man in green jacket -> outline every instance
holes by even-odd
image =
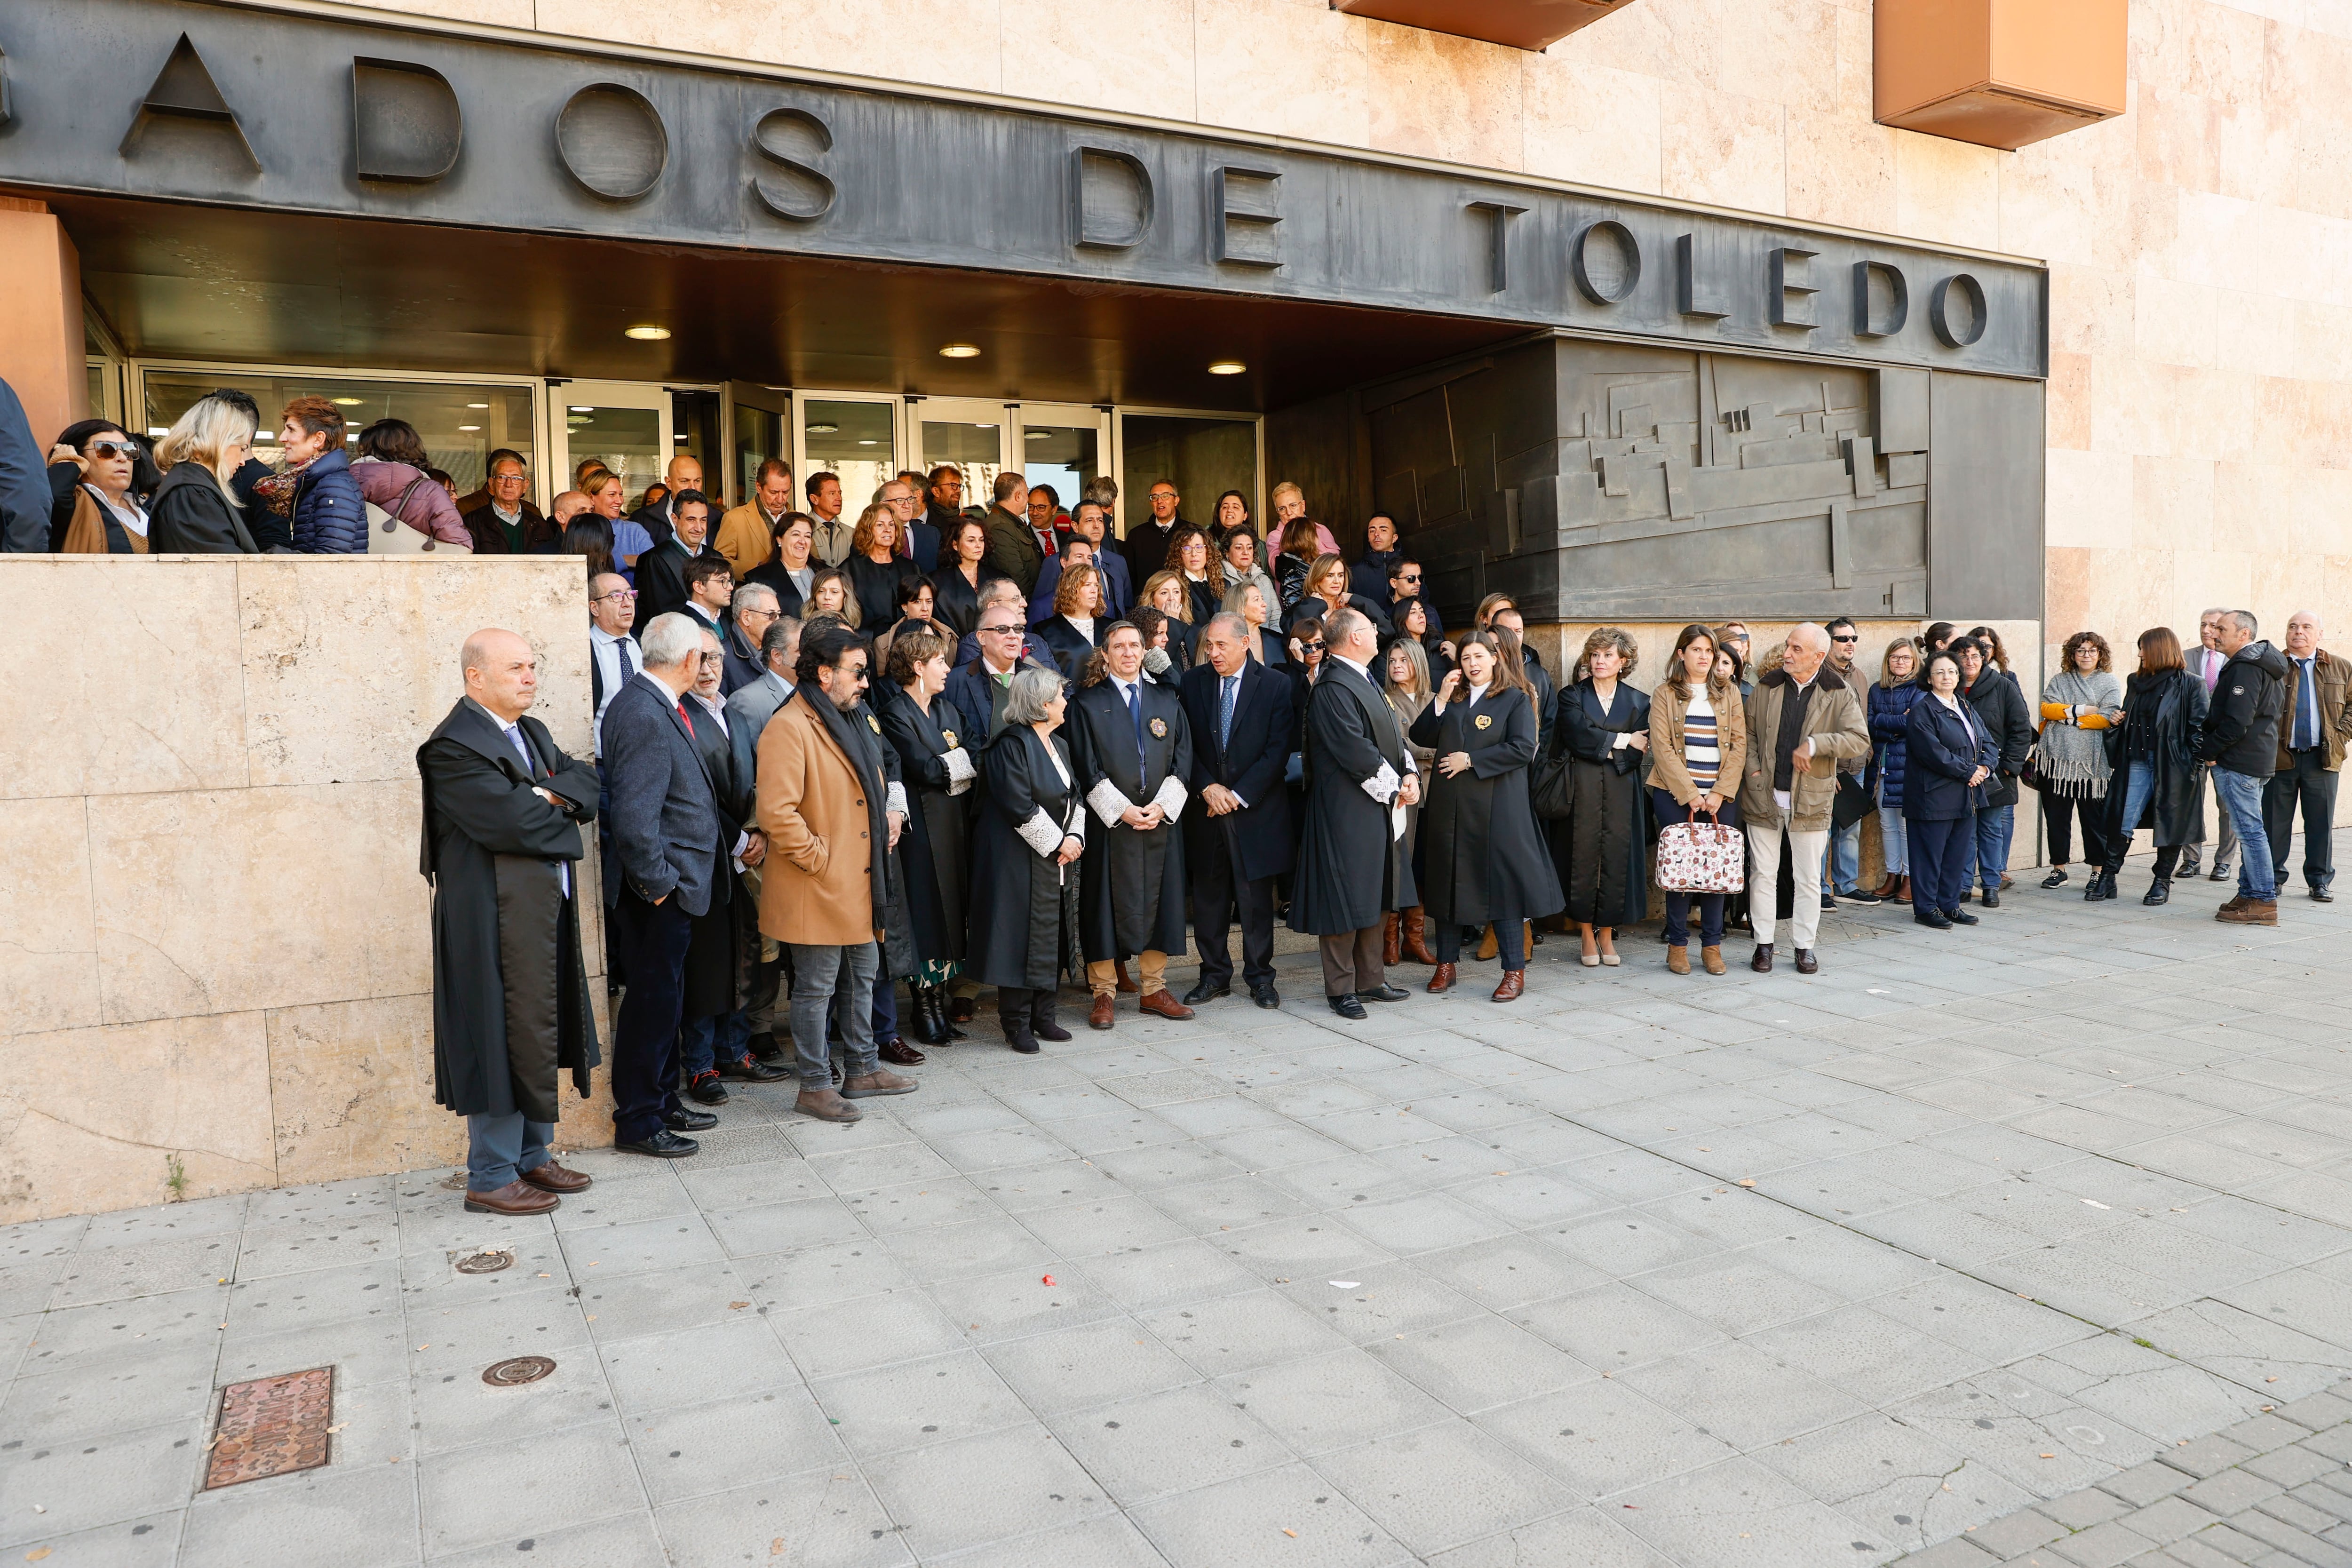
[[[1045,556],[1026,517],[1027,483],[1020,472],[1008,469],[999,474],[994,484],[994,504],[986,515],[984,524],[987,536],[986,565],[1019,584],[1024,604],[1033,595]]]

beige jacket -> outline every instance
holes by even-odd
[[[1792,773],[1791,806],[1785,818],[1775,799],[1772,784],[1774,749],[1784,700],[1793,685],[1784,669],[1776,668],[1759,679],[1747,702],[1747,742],[1738,801],[1744,824],[1759,826],[1791,826],[1797,832],[1827,832],[1837,789],[1837,763],[1843,760],[1868,754],[1868,729],[1857,689],[1824,663],[1817,675],[1803,731],[1815,742],[1810,764]]]
[[[1685,760],[1685,721],[1690,702],[1671,679],[1653,691],[1650,710],[1650,784],[1668,791],[1678,804],[1688,808],[1701,794],[1688,773]],[[1739,795],[1748,742],[1745,712],[1738,687],[1726,682],[1719,686],[1710,682],[1708,696],[1716,713],[1721,764],[1715,788],[1727,800]]]

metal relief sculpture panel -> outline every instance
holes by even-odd
[[[1444,608],[1466,607],[1486,591],[1512,592],[1533,619],[1671,619],[1736,615],[1913,616],[1929,610],[1930,383],[1927,372],[1865,369],[1559,339],[1462,366],[1454,377],[1389,404],[1369,399],[1380,504],[1399,515]],[[2008,459],[2039,473],[2039,439],[2005,440]],[[2005,521],[1985,545],[1999,552],[2018,523]],[[2038,560],[2038,519],[2018,554]]]

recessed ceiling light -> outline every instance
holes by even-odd
[[[1024,432],[1024,438],[1033,441],[1051,438],[1051,431],[1037,429],[1032,429]]]
[[[832,423],[818,423],[806,426],[806,432],[813,435],[828,435],[839,432],[839,426]]]
[[[486,410],[491,405],[487,403],[468,403],[466,406],[470,409]]]
[[[478,432],[482,427],[478,425],[462,425],[457,427],[460,432]]]
[[[1207,367],[1209,374],[1219,375],[1235,375],[1244,373],[1246,367],[1244,363],[1236,360],[1222,360],[1210,363]]]
[[[878,441],[875,439],[860,439],[857,444],[863,447],[870,447],[879,445]]]
[[[363,400],[358,397],[344,396],[333,398],[331,401],[339,405],[347,406],[353,406],[360,405]]]
[[[981,350],[977,345],[964,342],[951,342],[941,347],[938,352],[941,356],[955,359],[966,359],[979,356]]]
[[[593,411],[593,405],[570,405],[570,412],[577,414],[590,413]]]
[[[170,428],[152,426],[147,429],[148,436],[152,438],[159,438],[168,436]]]
[[[656,325],[641,324],[628,327],[625,331],[625,335],[630,339],[641,341],[665,341],[673,336],[669,329]]]

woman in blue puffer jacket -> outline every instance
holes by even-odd
[[[1879,900],[1907,901],[1911,896],[1907,827],[1902,806],[1906,766],[1906,733],[1909,710],[1924,690],[1917,683],[1918,647],[1910,637],[1897,637],[1885,649],[1880,678],[1868,690],[1868,722],[1874,748],[1868,785],[1877,800],[1886,881],[1876,892]]]
[[[365,503],[345,450],[345,419],[336,405],[324,397],[311,395],[296,398],[284,408],[279,439],[294,484],[291,510],[292,542],[297,553],[366,553],[368,546]]]

